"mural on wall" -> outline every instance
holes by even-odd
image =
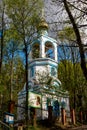
[[[29,92],[28,103],[29,107],[40,108],[41,108],[41,95],[39,94],[37,94],[33,92]]]

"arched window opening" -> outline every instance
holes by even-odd
[[[39,43],[35,43],[32,47],[32,58],[34,58],[32,59],[39,58],[40,50],[40,48]]]
[[[55,59],[54,58],[54,48],[52,44],[53,43],[47,42],[45,44],[45,54],[47,58]]]

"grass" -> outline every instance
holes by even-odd
[[[36,125],[38,126],[30,126],[29,125],[28,130],[64,130],[66,128],[62,125],[52,125],[52,123],[46,122],[46,125],[45,123],[39,124]]]
[[[33,127],[35,126],[30,126],[29,128],[28,126],[28,130],[49,130],[49,128],[45,128],[40,126]]]

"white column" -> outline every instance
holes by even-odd
[[[58,61],[58,56],[57,49],[57,45],[55,45],[54,50],[55,61]]]
[[[43,58],[45,57],[45,44],[43,38],[41,38],[40,51],[40,57]]]

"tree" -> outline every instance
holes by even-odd
[[[67,43],[70,43],[71,46],[74,42],[75,45],[76,39],[76,38],[73,28],[68,26],[65,26],[60,32],[59,30],[58,36],[62,43],[63,42],[64,43],[65,41],[65,45]]]
[[[5,15],[4,17],[5,13],[5,5],[4,1],[0,1],[0,12],[1,10],[0,17],[0,72],[1,74],[2,65],[3,55],[4,41],[4,36],[5,22]]]
[[[9,69],[9,86],[8,84],[10,91],[10,100],[13,100],[13,95],[12,92],[13,94],[13,90],[14,84],[13,86],[14,74],[14,70],[16,66],[16,61],[17,63],[16,58],[19,59],[17,58],[19,54],[18,53],[20,46],[19,47],[19,42],[14,40],[10,40],[9,43],[7,43],[6,47],[4,49],[5,53],[4,54],[3,60],[4,58],[4,64],[6,65],[7,64],[8,66],[8,63],[10,68]]]
[[[67,0],[63,0],[64,6],[67,12],[71,22],[76,36],[76,40],[79,47],[81,60],[81,67],[83,71],[84,75],[87,81],[87,70],[85,58],[84,50],[81,38],[80,33],[74,18],[69,8]]]
[[[24,64],[24,60],[23,62],[22,57],[19,52],[20,52],[19,49],[20,49],[19,47],[19,43],[18,41],[14,41],[13,40],[9,41],[4,48],[4,54],[3,59],[2,72],[0,76],[1,76],[0,81],[0,89],[1,93],[3,96],[3,101],[2,108],[3,106],[3,111],[8,111],[8,101],[12,100],[16,101],[14,102],[17,103],[17,96],[19,95],[17,95],[19,91],[20,91],[23,86],[25,82],[25,78],[24,75],[25,77]]]
[[[84,99],[85,97],[85,101],[86,99],[87,101],[85,93],[86,89],[87,82],[86,81],[85,77],[84,77],[80,66],[79,59],[79,53],[78,48],[67,45],[66,46],[64,45],[65,46],[60,46],[61,50],[59,48],[60,54],[59,52],[60,61],[58,67],[58,76],[60,80],[62,83],[63,88],[69,92],[70,96],[70,107],[75,109],[78,114],[82,109],[82,108],[85,109],[86,104],[86,100],[85,102]],[[81,100],[80,98],[81,96]]]
[[[82,30],[82,27],[86,27],[87,25],[86,23],[85,25],[86,15],[86,11],[85,11],[87,4],[85,1],[86,0],[81,1],[75,0],[71,1],[65,0],[61,0],[59,1],[53,0],[53,2],[56,2],[58,6],[61,6],[61,9],[63,13],[64,8],[67,13],[63,19],[65,21],[62,21],[63,24],[67,24],[73,27],[74,32],[76,37],[76,43],[79,47],[81,62],[81,67],[83,71],[84,75],[87,81],[87,70],[85,57],[84,44],[81,35],[80,31]],[[69,19],[68,21],[67,15],[68,14]],[[80,23],[82,22],[83,24]],[[64,13],[65,15],[65,12]]]
[[[84,109],[86,104],[86,101],[87,99],[85,98],[86,100],[84,101],[84,97],[85,97],[86,97],[85,92],[86,90],[87,92],[86,87],[87,84],[85,78],[84,79],[83,74],[79,63],[72,64],[70,61],[66,60],[62,60],[59,64],[59,74],[58,72],[59,79],[60,79],[62,83],[62,87],[69,92],[70,100],[70,108],[73,108],[77,111],[75,112],[79,112],[79,111],[81,107]],[[83,100],[82,99],[82,106],[79,104],[79,96],[81,96]],[[84,103],[83,105],[83,101]]]
[[[65,89],[69,91],[70,95],[71,104],[71,108],[72,108],[76,109],[77,110],[75,111],[82,110],[78,108],[82,108],[82,104],[79,104],[79,102],[81,102],[79,98],[79,97],[83,98],[85,94],[84,93],[84,89],[86,86],[86,81],[82,73],[80,65],[80,59],[79,48],[80,47],[76,46],[75,39],[75,35],[73,29],[74,28],[69,27],[65,27],[61,32],[60,30],[59,37],[61,39],[62,43],[63,44],[59,46],[59,61],[60,59],[59,68],[59,77],[61,81],[64,88]],[[83,107],[84,109],[84,106]]]
[[[6,0],[7,10],[8,17],[10,18],[10,22],[11,21],[13,26],[17,32],[20,37],[21,41],[23,44],[24,48],[23,48],[25,55],[25,65],[26,63],[25,67],[26,83],[26,112],[25,110],[26,114],[26,125],[28,125],[27,122],[28,124],[27,120],[28,122],[28,46],[32,39],[33,35],[35,31],[35,26],[38,20],[38,14],[40,10],[37,9],[39,8],[39,9],[43,6],[41,6],[42,4],[40,3],[43,3],[39,0],[37,1],[35,0],[31,1],[33,0],[28,1],[30,0],[15,0],[9,1],[11,0]]]

